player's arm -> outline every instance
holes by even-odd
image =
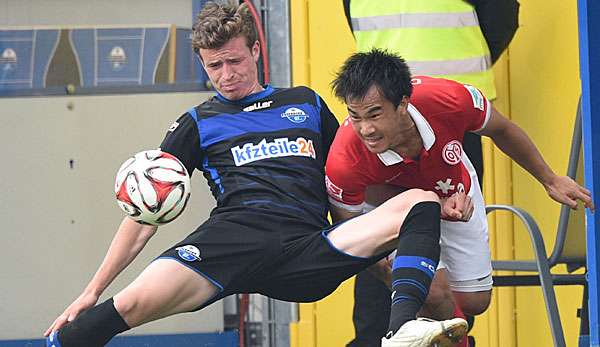
[[[190,177],[196,168],[200,168],[203,155],[200,145],[200,139],[197,122],[193,116],[188,112],[179,117],[169,128],[165,137],[160,145],[160,149],[177,157],[185,166]]]
[[[94,306],[100,296],[104,291],[123,270],[131,263],[144,247],[150,238],[155,234],[157,227],[140,224],[125,216],[115,235],[104,259],[99,268],[89,283],[78,298],[54,321],[44,334],[46,336],[73,320],[82,312]]]
[[[583,201],[584,205],[593,210],[594,206],[591,197],[591,192],[578,184],[573,180],[566,176],[559,176],[555,174],[545,161],[535,145],[524,131],[514,123],[509,120],[492,107],[491,114],[484,127],[478,131],[479,134],[490,137],[499,148],[538,180],[544,187],[551,198],[560,203],[564,203],[572,208],[576,209],[577,205],[577,199]]]
[[[157,230],[157,227],[139,224],[126,216],[118,228],[104,259],[94,276],[78,298],[57,318],[43,335],[47,336],[53,331],[59,329],[82,312],[93,306],[104,291],[125,268],[134,260]],[[188,112],[171,125],[161,145],[161,149],[174,155],[184,164],[190,175],[199,164],[201,157],[197,127],[196,123]]]
[[[139,224],[128,217],[125,217],[121,223],[113,239],[105,257],[98,270],[84,291],[95,296],[100,296],[108,286],[116,277],[124,269],[132,262],[145,246],[152,236],[156,233],[157,227],[155,226]]]

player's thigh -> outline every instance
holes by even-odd
[[[493,281],[491,271],[489,274],[480,278],[470,280],[458,281],[450,281],[449,285],[453,292],[453,296],[456,302],[463,312],[469,315],[477,315],[483,313],[489,306],[491,301]]]
[[[443,246],[448,244],[442,241],[441,261],[441,265],[446,266],[448,284],[453,293],[453,297],[464,313],[471,315],[475,315],[483,313],[490,304],[491,296],[491,291],[493,283],[491,273],[492,269],[491,264],[491,259],[487,242],[482,241],[478,247],[473,243],[470,247],[464,245],[460,248],[448,247]]]
[[[472,197],[474,205],[474,211],[471,219],[467,222],[442,221],[441,228],[440,244],[441,248],[439,266],[447,270],[448,283],[453,291],[466,292],[487,291],[492,287],[491,277],[486,280],[492,272],[492,261],[490,252],[487,221],[485,213],[485,207],[479,186],[473,186]]]
[[[178,313],[190,311],[203,304],[216,295],[219,290],[214,284],[188,267],[172,259],[158,259],[150,264],[132,283],[114,297],[115,306],[130,327],[137,326],[141,324]]]
[[[259,224],[248,221],[249,216],[238,214],[232,215],[220,215],[209,219],[183,240],[165,251],[128,287],[115,298],[119,312],[124,313],[127,322],[138,324],[177,313],[197,310],[225,296],[242,290],[243,279],[263,268],[278,250],[268,246],[273,242],[260,228],[266,223]]]
[[[340,225],[334,230],[327,235],[332,244],[338,249],[353,256],[368,257],[387,251],[393,250],[398,246],[396,241],[403,223],[407,215],[413,206],[421,202],[432,201],[439,202],[438,198],[435,193],[418,189],[411,189],[400,194],[388,200],[378,207],[367,213],[347,221]]]
[[[382,254],[372,257],[356,257],[341,251],[331,244],[326,234],[332,230],[327,229],[309,234],[301,238],[285,242],[284,247],[285,251],[279,259],[274,260],[273,265],[269,269],[258,276],[254,276],[251,281],[252,285],[251,292],[257,292],[280,300],[298,302],[312,302],[323,298],[331,293],[344,281],[375,263],[388,254]]]

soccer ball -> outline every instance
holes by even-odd
[[[190,178],[184,165],[173,155],[157,150],[146,150],[138,153],[124,162],[118,170],[115,183],[115,191],[118,205],[132,219],[142,224],[159,225],[167,223],[178,217],[184,209],[190,196]]]

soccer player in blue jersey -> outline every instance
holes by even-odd
[[[237,293],[259,293],[276,299],[298,302],[308,302],[320,299],[334,291],[341,282],[378,261],[395,249],[401,276],[415,285],[396,294],[405,301],[393,307],[391,315],[393,329],[399,336],[394,346],[425,346],[465,334],[466,323],[459,319],[437,322],[416,320],[415,315],[423,303],[439,258],[440,216],[439,199],[435,193],[414,189],[394,197],[373,211],[332,228],[327,221],[328,204],[324,166],[338,123],[321,98],[313,91],[305,87],[277,89],[259,84],[257,70],[260,49],[252,19],[247,7],[208,3],[200,14],[194,26],[193,45],[217,93],[213,98],[189,110],[171,126],[160,148],[178,157],[192,174],[195,168],[203,173],[217,202],[209,218],[187,237],[158,256],[132,283],[110,299],[98,305],[97,300],[119,273],[129,265],[156,231],[156,227],[138,224],[127,217],[122,221],[100,267],[80,296],[54,321],[45,333],[48,346],[103,346],[117,334],[148,322],[179,313],[198,310],[223,297]]]

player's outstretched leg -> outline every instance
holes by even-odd
[[[136,280],[114,297],[96,306],[81,314],[77,318],[49,336],[46,340],[46,347],[100,347],[105,345],[117,334],[142,324],[178,313],[190,311],[197,308],[216,294],[217,288],[206,279],[187,267],[171,259],[158,259],[149,265]]]
[[[390,319],[389,337],[382,340],[382,347],[394,346],[407,347],[431,346],[433,342],[447,340],[447,334],[455,334],[459,340],[466,329],[466,322],[462,320],[452,320],[437,322],[415,318],[427,296],[433,275],[439,259],[440,213],[439,199],[435,193],[412,188],[388,200],[371,212],[352,219],[335,228],[328,236],[335,247],[354,256],[369,257],[396,249],[397,253],[393,265],[393,295]]]
[[[442,321],[435,321],[423,318],[415,319],[416,314],[421,308],[426,298],[439,261],[440,248],[439,244],[440,230],[440,204],[436,201],[423,201],[411,207],[404,220],[399,232],[397,252],[392,265],[392,302],[388,334],[382,340],[382,347],[409,347],[449,346],[460,341],[466,332],[467,324],[463,319],[453,319]]]

